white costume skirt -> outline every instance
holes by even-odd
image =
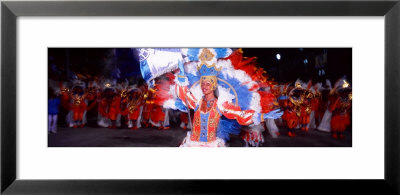
[[[266,126],[268,130],[270,135],[274,138],[277,138],[278,137],[277,134],[279,131],[279,130],[276,124],[274,119],[269,119],[269,117],[266,121]]]
[[[193,141],[190,139],[191,135],[191,132],[187,132],[187,135],[182,142],[180,146],[181,147],[225,147],[225,142],[224,140],[217,137],[215,141],[209,142],[203,142]]]
[[[321,131],[330,132],[331,130],[331,126],[330,122],[331,124],[332,113],[327,109],[325,112],[320,124],[317,129]]]
[[[316,128],[315,112],[316,111],[312,111],[310,114],[310,121],[308,125],[306,126],[311,129],[311,128],[314,129]]]

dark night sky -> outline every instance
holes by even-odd
[[[344,76],[351,81],[352,77],[352,48],[328,48],[324,49],[320,48],[270,48],[266,49],[252,48],[243,49],[244,55],[249,57],[253,56],[257,56],[259,65],[269,72],[267,73],[279,82],[294,82],[299,78],[307,82],[310,78],[314,81],[324,81],[327,77],[333,82]],[[325,51],[327,54],[327,62],[324,69],[326,74],[322,76],[318,76],[318,69],[315,68],[315,57],[324,53]],[[276,55],[280,53],[281,59],[277,61]],[[307,59],[308,63],[306,65],[303,61]]]
[[[352,76],[352,48],[255,48],[243,48],[244,56],[251,57],[256,56],[258,64],[265,69],[270,76],[276,81],[281,82],[293,82],[299,78],[306,82],[310,78],[314,81],[324,81],[327,77],[333,82],[345,75],[347,79],[351,82]],[[49,48],[49,77],[58,80],[66,80],[68,77],[66,72],[74,72],[89,76],[99,76],[103,75],[107,78],[116,77],[119,73],[114,71],[117,66],[120,70],[119,77],[122,79],[128,78],[141,77],[138,59],[130,48],[120,48],[116,49],[104,48]],[[318,70],[315,66],[316,60],[316,56],[321,56],[324,52],[327,53],[327,61],[323,68],[326,74],[322,76],[318,76]],[[276,57],[277,53],[282,57],[279,61]],[[307,63],[303,62],[307,59]],[[72,74],[68,76],[71,78]]]

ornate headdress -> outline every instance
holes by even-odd
[[[198,58],[200,62],[199,66],[197,68],[201,77],[201,80],[207,81],[211,83],[213,88],[213,90],[215,90],[217,86],[217,76],[219,73],[221,69],[216,67],[217,58],[215,53],[213,53],[210,49],[206,48],[203,48],[200,53]]]
[[[102,90],[111,89],[114,91],[116,87],[117,83],[116,85],[116,80],[110,80],[106,79],[108,80],[104,80],[102,86],[101,85]]]

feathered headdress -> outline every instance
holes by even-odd
[[[344,77],[340,79],[335,83],[335,87],[334,88],[336,93],[351,93],[352,89],[350,84],[346,79],[345,77]]]
[[[101,87],[102,90],[109,89],[115,90],[117,86],[116,80],[114,80],[116,79],[112,80],[107,79],[103,81]]]

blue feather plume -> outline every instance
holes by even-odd
[[[233,120],[229,119],[224,116],[221,116],[217,130],[217,136],[225,141],[229,141],[230,139],[230,134],[239,135],[241,129],[241,125],[235,120]]]

